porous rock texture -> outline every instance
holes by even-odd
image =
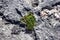
[[[0,40],[60,40],[60,0],[0,0]],[[30,32],[26,32],[25,25],[20,22],[21,17],[23,17],[23,16],[28,14],[26,13],[30,11],[33,12],[36,19],[36,24],[38,24],[34,27],[34,31]]]

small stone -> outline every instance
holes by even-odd
[[[0,22],[2,19],[3,18],[0,18]]]
[[[12,30],[11,34],[19,34],[21,29],[19,27],[15,26],[12,28]]]
[[[56,12],[55,14],[56,18],[60,18],[58,14]]]

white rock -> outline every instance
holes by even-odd
[[[2,21],[2,18],[0,18],[0,21]]]
[[[60,18],[59,14],[57,13],[55,13],[56,18]]]

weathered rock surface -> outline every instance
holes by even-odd
[[[31,11],[35,12],[42,9],[42,8],[46,6],[50,6],[56,3],[57,2],[59,2],[59,0],[42,0],[44,1],[40,0],[36,0],[39,1],[39,5],[37,7],[33,7],[32,4],[33,3],[37,2],[33,0],[1,0],[0,3],[0,10],[1,8],[0,12],[4,14],[3,15],[7,18],[5,19],[12,20],[19,21],[21,17],[21,15],[19,15],[16,10],[15,8],[17,8],[20,12],[20,14],[22,14],[24,17],[24,15],[27,11],[27,10],[31,9]],[[25,9],[25,10],[24,11],[24,9]]]
[[[0,0],[0,40],[60,40],[60,0]],[[24,24],[20,23],[20,18],[25,15],[27,15],[27,11],[28,13],[29,11],[33,12],[36,19],[36,21],[37,25],[34,27],[34,31],[31,32],[33,33],[26,33],[25,26]]]

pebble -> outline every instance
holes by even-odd
[[[0,21],[2,21],[2,18],[0,18]]]

